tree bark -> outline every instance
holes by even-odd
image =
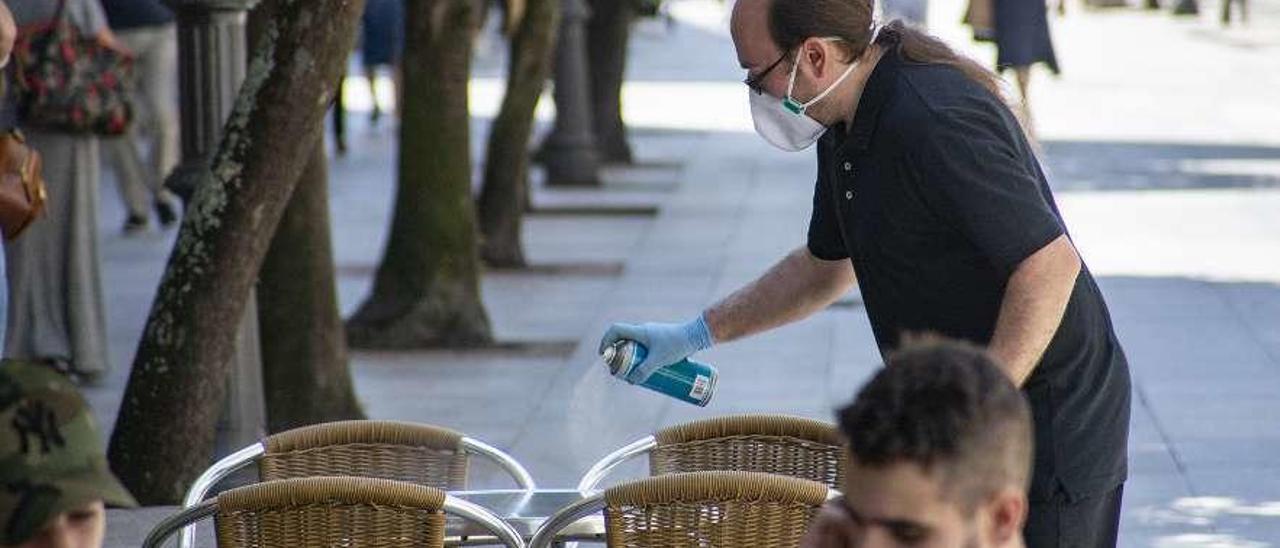
[[[414,98],[403,106],[401,126],[398,188],[388,242],[375,278],[372,294],[348,322],[348,338],[352,347],[388,349],[480,346],[492,343],[489,321],[480,297],[476,214],[471,192],[468,91],[472,41],[479,24],[480,0],[412,0],[407,2],[404,62],[404,96]]]
[[[216,423],[223,403],[236,331],[272,235],[297,180],[323,131],[321,122],[354,41],[354,25],[364,5],[362,0],[265,0],[256,7],[267,17],[266,38],[253,53],[246,79],[227,122],[210,170],[196,188],[150,313],[125,393],[109,451],[113,470],[143,505],[177,504],[187,486],[207,466],[212,455]]]
[[[285,210],[262,266],[257,290],[268,432],[275,433],[315,423],[365,418],[357,399],[349,369],[345,332],[336,297],[336,285],[330,233],[327,161],[323,140],[318,140]]]
[[[528,200],[529,145],[533,127],[535,111],[549,75],[559,21],[559,0],[527,0],[525,14],[512,38],[506,95],[492,126],[488,143],[483,184],[478,203],[482,242],[481,255],[487,264],[498,267],[518,268],[526,266],[521,237],[522,215]]]
[[[634,161],[621,108],[621,94],[625,76],[631,27],[636,11],[634,0],[590,0],[589,4],[592,12],[588,25],[588,48],[594,129],[601,160],[606,163],[629,164]]]

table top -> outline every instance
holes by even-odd
[[[484,507],[501,517],[526,539],[530,538],[545,521],[559,510],[595,495],[596,491],[582,492],[571,489],[537,489],[528,491],[517,489],[503,489],[499,490],[449,491],[450,495]],[[459,518],[449,517],[447,546],[462,546],[485,543],[486,537],[491,544],[493,539],[483,528]],[[595,515],[583,519],[564,529],[556,538],[566,541],[589,541],[602,539],[605,531],[603,516]]]

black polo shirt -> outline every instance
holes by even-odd
[[[992,338],[1008,278],[1023,260],[1067,232],[1043,172],[1015,117],[1002,101],[956,69],[942,65],[909,63],[890,50],[883,56],[867,82],[851,129],[842,124],[830,129],[818,144],[819,171],[808,237],[809,250],[819,259],[852,260],[874,334],[882,352],[896,348],[903,333],[931,332],[987,345]],[[1130,400],[1129,370],[1100,291],[1086,266],[1078,276],[1063,319],[1046,352],[1025,385],[1034,416],[1036,452],[1031,498],[1044,501],[1056,493],[1071,500],[1107,492],[1125,480]]]

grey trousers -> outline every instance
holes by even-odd
[[[125,30],[117,33],[118,38],[136,55],[134,68],[133,97],[135,120],[129,131],[122,136],[101,140],[108,162],[115,174],[119,191],[130,216],[146,218],[156,195],[163,190],[164,179],[179,161],[179,132],[177,108],[177,44],[176,25],[168,25]],[[144,145],[149,153],[149,162],[143,163]]]

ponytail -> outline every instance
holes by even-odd
[[[1000,79],[995,73],[968,57],[957,53],[944,42],[925,32],[905,24],[900,20],[893,20],[882,27],[876,39],[876,44],[888,51],[892,51],[910,63],[947,65],[957,69],[967,77],[979,84],[997,97],[1004,98]],[[782,3],[788,0],[775,0]]]

